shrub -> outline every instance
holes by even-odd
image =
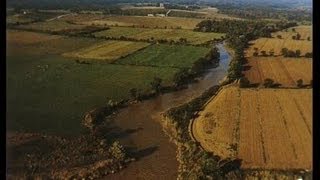
[[[267,56],[266,51],[261,51],[262,56]]]
[[[277,37],[278,39],[282,39],[282,36],[281,35],[277,35]]]
[[[265,88],[275,87],[274,86],[274,80],[273,80],[269,78],[268,78],[264,80],[264,84],[263,84]]]
[[[305,57],[308,58],[312,58],[313,57],[313,53],[308,52],[308,53],[305,54]]]
[[[253,55],[254,56],[258,56],[258,52],[254,52]]]
[[[296,40],[296,36],[292,36],[292,39],[295,40]]]
[[[274,56],[274,50],[272,48],[269,52],[270,57],[271,56]]]
[[[250,85],[250,81],[245,77],[241,77],[240,80],[240,88],[243,88],[251,86]]]
[[[150,83],[152,90],[153,90],[157,93],[161,92],[162,85],[161,87],[161,85],[162,79],[157,77],[154,77],[154,80]]]
[[[300,57],[301,53],[301,51],[300,50],[296,50],[295,55],[296,57]]]
[[[110,154],[117,160],[119,161],[123,161],[125,159],[126,155],[125,151],[122,145],[117,141],[115,141],[111,146],[109,149]]]
[[[297,81],[297,87],[302,88],[303,86],[303,81],[304,80],[300,79],[298,80]]]
[[[132,98],[132,99],[136,99],[137,97],[137,89],[135,88],[131,88],[129,91],[130,95]]]
[[[281,52],[283,56],[287,56],[288,52],[288,49],[286,48],[282,48]]]

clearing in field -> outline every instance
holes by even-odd
[[[272,37],[277,38],[278,35],[282,36],[280,37],[287,40],[288,39],[292,39],[292,36],[296,36],[298,32],[301,36],[300,40],[303,40],[308,41],[308,36],[310,39],[310,44],[312,41],[312,26],[299,26],[295,27],[289,28],[288,29],[277,32],[272,34]],[[292,30],[295,29],[294,31]]]
[[[212,99],[194,122],[192,127],[194,136],[206,150],[226,158],[230,157],[242,159],[242,168],[247,169],[277,169],[281,170],[296,169],[311,169],[312,159],[312,89],[242,89],[235,87],[228,87],[221,90],[217,96]]]
[[[120,38],[121,36],[138,40],[148,40],[152,39],[157,40],[165,40],[169,41],[172,40],[178,42],[179,42],[180,38],[186,38],[188,43],[193,44],[201,44],[215,39],[215,38],[219,39],[220,38],[225,34],[221,33],[211,33],[195,32],[190,30],[176,29],[158,29],[140,28],[118,27],[113,27],[108,30],[102,31],[93,34],[98,37],[109,37]]]
[[[248,58],[248,62],[245,66],[243,73],[248,79],[251,84],[263,84],[264,80],[267,78],[273,79],[275,83],[279,83],[283,87],[297,87],[297,80],[301,79],[303,80],[303,84],[308,85],[310,84],[310,80],[312,80],[312,60],[308,58],[294,58],[272,57],[251,57],[253,58]]]
[[[210,49],[203,47],[185,46],[169,45],[159,44],[155,44],[144,49],[134,54],[118,60],[115,62],[118,64],[126,64],[135,65],[150,66],[165,67],[188,68],[192,67],[193,63],[201,57],[203,57],[208,53]]]
[[[255,51],[254,49],[257,48],[258,50],[259,55],[262,55],[261,51],[266,51],[266,54],[269,55],[271,50],[272,51],[273,51],[275,56],[279,56],[283,54],[281,52],[282,48],[286,48],[295,52],[296,50],[300,50],[301,52],[301,56],[303,56],[307,53],[313,52],[312,51],[312,45],[311,41],[299,40],[288,39],[268,38],[260,38],[250,43],[254,44],[250,46],[246,53],[248,57],[251,57]]]
[[[107,60],[108,62],[112,62],[117,59],[121,57],[124,57],[135,52],[136,51],[146,47],[150,44],[148,43],[141,42],[121,41],[107,41],[98,44],[71,52],[62,54],[66,57],[81,58],[88,59]]]

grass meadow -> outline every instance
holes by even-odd
[[[187,68],[191,68],[194,62],[198,60],[201,57],[203,57],[209,52],[210,48],[201,47],[185,46],[169,45],[159,44],[155,44],[144,49],[130,56],[118,60],[114,63],[123,64],[149,66],[164,67]]]

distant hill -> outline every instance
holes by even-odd
[[[166,3],[164,2],[173,3],[201,4],[203,3],[208,4],[222,4],[228,5],[226,4],[241,5],[255,5],[289,7],[312,6],[312,0],[264,0],[266,1],[258,0],[7,0],[7,6],[10,7],[33,8],[68,8],[78,6],[84,6],[93,7],[98,6],[115,4],[120,3],[136,3],[159,2]]]

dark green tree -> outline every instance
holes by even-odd
[[[296,84],[297,82],[297,87],[302,88],[303,86],[303,81],[304,80],[301,79],[297,80]]]
[[[272,79],[268,78],[266,79],[265,79],[263,84],[265,88],[269,88],[274,86],[274,81]]]
[[[161,82],[162,84],[162,79],[158,77],[154,77],[153,81],[150,83],[152,90],[153,90],[157,93],[161,92],[161,87],[162,89]]]

